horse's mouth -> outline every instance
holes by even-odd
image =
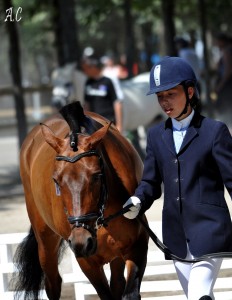
[[[95,254],[97,249],[97,240],[93,238],[88,240],[88,243],[84,244],[84,245],[69,243],[69,245],[74,254],[76,258],[83,258],[88,257]]]

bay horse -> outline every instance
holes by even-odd
[[[59,113],[45,120],[43,124],[36,125],[25,139],[20,152],[20,173],[24,189],[27,210],[31,225],[29,234],[18,247],[15,255],[18,271],[14,289],[17,300],[21,290],[25,292],[25,299],[39,299],[39,291],[44,285],[49,300],[60,300],[62,280],[58,270],[59,257],[62,247],[62,243],[68,244],[74,253],[78,263],[102,300],[134,300],[141,299],[140,292],[140,287],[147,261],[148,235],[138,220],[130,220],[121,215],[110,220],[110,216],[117,215],[125,202],[133,193],[142,175],[143,164],[138,154],[130,143],[119,132],[113,124],[97,114],[83,111],[81,104],[77,101],[62,108]],[[110,263],[111,276],[109,284],[105,275],[103,265]],[[125,266],[127,273],[126,279],[124,273]],[[144,214],[143,219],[147,221]]]

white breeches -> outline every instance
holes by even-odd
[[[185,263],[177,261],[174,261],[174,265],[180,282],[186,296],[188,300],[199,300],[203,296],[208,295],[214,300],[213,290],[215,282],[217,278],[223,259],[221,258],[214,259],[207,259],[207,260],[195,263]],[[188,247],[188,251],[186,259],[191,259],[196,258],[190,252]]]

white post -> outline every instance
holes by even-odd
[[[33,110],[32,113],[33,118],[38,121],[39,119],[40,121],[42,117],[41,108],[40,93],[38,92],[33,92],[32,97]]]

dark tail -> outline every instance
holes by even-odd
[[[24,300],[38,300],[39,291],[44,288],[44,274],[39,262],[38,250],[38,246],[33,229],[31,227],[28,235],[19,245],[14,256],[14,263],[18,271],[14,274],[12,282],[13,288],[15,292],[14,300],[19,299],[19,293],[23,291],[25,293]]]

